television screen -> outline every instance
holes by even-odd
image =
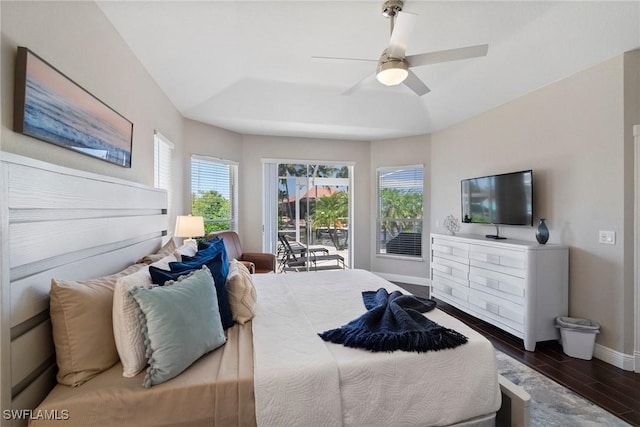
[[[461,180],[462,206],[462,222],[469,223],[501,224],[508,225],[533,225],[533,179],[531,170],[516,172]]]

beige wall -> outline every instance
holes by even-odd
[[[620,56],[532,93],[458,125],[432,135],[432,169],[431,179],[432,229],[442,232],[435,225],[451,212],[460,218],[460,179],[525,169],[534,169],[534,198],[536,219],[546,217],[550,231],[550,243],[561,243],[570,246],[570,315],[592,319],[600,323],[602,327],[596,342],[612,349],[629,353],[632,348],[631,336],[623,332],[632,325],[633,314],[624,300],[632,283],[626,272],[633,267],[625,264],[625,251],[633,234],[626,219],[632,214],[627,203],[625,187],[633,171],[626,160],[629,146],[624,125],[624,58]],[[535,227],[501,227],[501,234],[508,237],[534,241]],[[617,245],[598,244],[598,230],[616,231]],[[483,234],[493,231],[489,226],[465,225],[461,232]]]
[[[371,259],[371,271],[385,273],[389,278],[412,283],[427,283],[430,276],[429,265],[430,195],[430,188],[431,148],[429,134],[392,140],[370,142],[370,161],[371,165],[370,180],[370,187],[371,199],[370,203],[371,221],[370,235],[373,237],[369,251]],[[376,228],[377,200],[377,181],[376,174],[377,168],[394,166],[413,165],[424,165],[423,209],[424,215],[423,237],[422,241],[423,255],[422,260],[406,260],[376,255],[376,243],[374,239],[377,234]]]
[[[153,186],[153,141],[154,129],[158,130],[175,144],[174,158],[182,157],[181,145],[183,120],[181,115],[148,74],[94,2],[60,2],[2,1],[1,36],[2,150],[78,169],[121,178]],[[134,129],[131,168],[125,168],[13,132],[13,93],[15,58],[17,46],[27,47],[133,123]],[[182,199],[182,187],[178,184],[174,189],[173,210]],[[174,162],[175,168],[179,168],[180,162]]]

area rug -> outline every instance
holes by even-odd
[[[583,398],[577,394],[552,380],[501,352],[496,350],[498,372],[517,385],[521,386],[531,397],[530,426],[584,427],[621,426],[630,426],[612,414]]]

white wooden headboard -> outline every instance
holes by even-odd
[[[160,247],[168,225],[167,210],[167,195],[165,191],[118,179],[79,171],[7,153],[0,153],[0,237],[1,243],[0,268],[2,273],[0,289],[0,425],[9,424],[7,409],[33,409],[54,386],[56,369],[49,314],[49,293],[51,278],[80,280],[103,276],[117,272]],[[21,420],[12,424],[23,425],[27,421]]]

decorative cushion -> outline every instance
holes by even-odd
[[[219,237],[216,237],[210,240],[198,241],[198,251],[202,251],[210,248],[214,248],[216,250],[220,250],[220,248],[225,249],[223,239]]]
[[[203,355],[223,345],[226,341],[218,309],[217,298],[211,273],[204,267],[177,281],[162,287],[158,286],[151,288],[138,287],[130,291],[136,302],[145,339],[145,344],[149,365],[143,384],[145,388],[164,382],[178,375]]]
[[[178,262],[182,261],[182,256],[195,256],[197,252],[197,246],[196,242],[192,241],[186,243],[174,251],[173,254]]]
[[[156,262],[169,255],[173,254],[174,251],[176,251],[177,247],[173,238],[169,239],[156,253],[148,255],[144,257],[136,262],[139,263],[150,264]]]
[[[228,295],[233,318],[238,324],[243,324],[252,319],[255,314],[256,296],[256,291],[252,279],[251,273],[242,262],[233,259],[230,263],[226,284],[226,288]]]
[[[223,240],[219,237],[212,240],[198,243],[199,250],[194,257],[182,256],[182,262],[169,264],[172,273],[181,275],[194,269],[198,269],[205,265],[208,267],[213,277],[217,292],[218,300],[223,327],[226,329],[232,326],[234,323],[225,285],[229,269],[229,264]],[[153,272],[159,275],[159,272]]]
[[[131,290],[138,287],[150,288],[152,284],[149,268],[167,268],[169,263],[177,260],[172,254],[157,262],[131,275],[118,278],[114,290],[112,311],[114,339],[119,357],[122,364],[124,377],[133,377],[143,370],[147,363],[142,333],[136,309],[136,304],[130,295]]]
[[[50,311],[52,330],[58,368],[57,379],[59,383],[71,386],[78,386],[114,365],[118,360],[118,353],[115,345],[112,318],[112,309],[114,290],[118,278],[132,274],[146,266],[143,264],[135,264],[120,272],[109,276],[83,281],[73,281],[52,279],[50,293]]]
[[[165,283],[169,281],[174,281],[179,279],[179,277],[187,275],[194,271],[197,268],[182,270],[184,271],[173,272],[168,269],[164,269],[157,267],[153,265],[149,265],[149,270],[150,276],[152,280],[152,283],[163,287]]]
[[[223,286],[226,281],[229,270],[229,263],[223,251],[218,253],[205,255],[198,255],[200,252],[193,257],[185,256],[187,255],[182,256],[182,262],[173,262],[169,263],[170,271],[177,272],[184,270],[189,270],[198,269],[205,265],[209,268],[216,284],[221,283]]]

